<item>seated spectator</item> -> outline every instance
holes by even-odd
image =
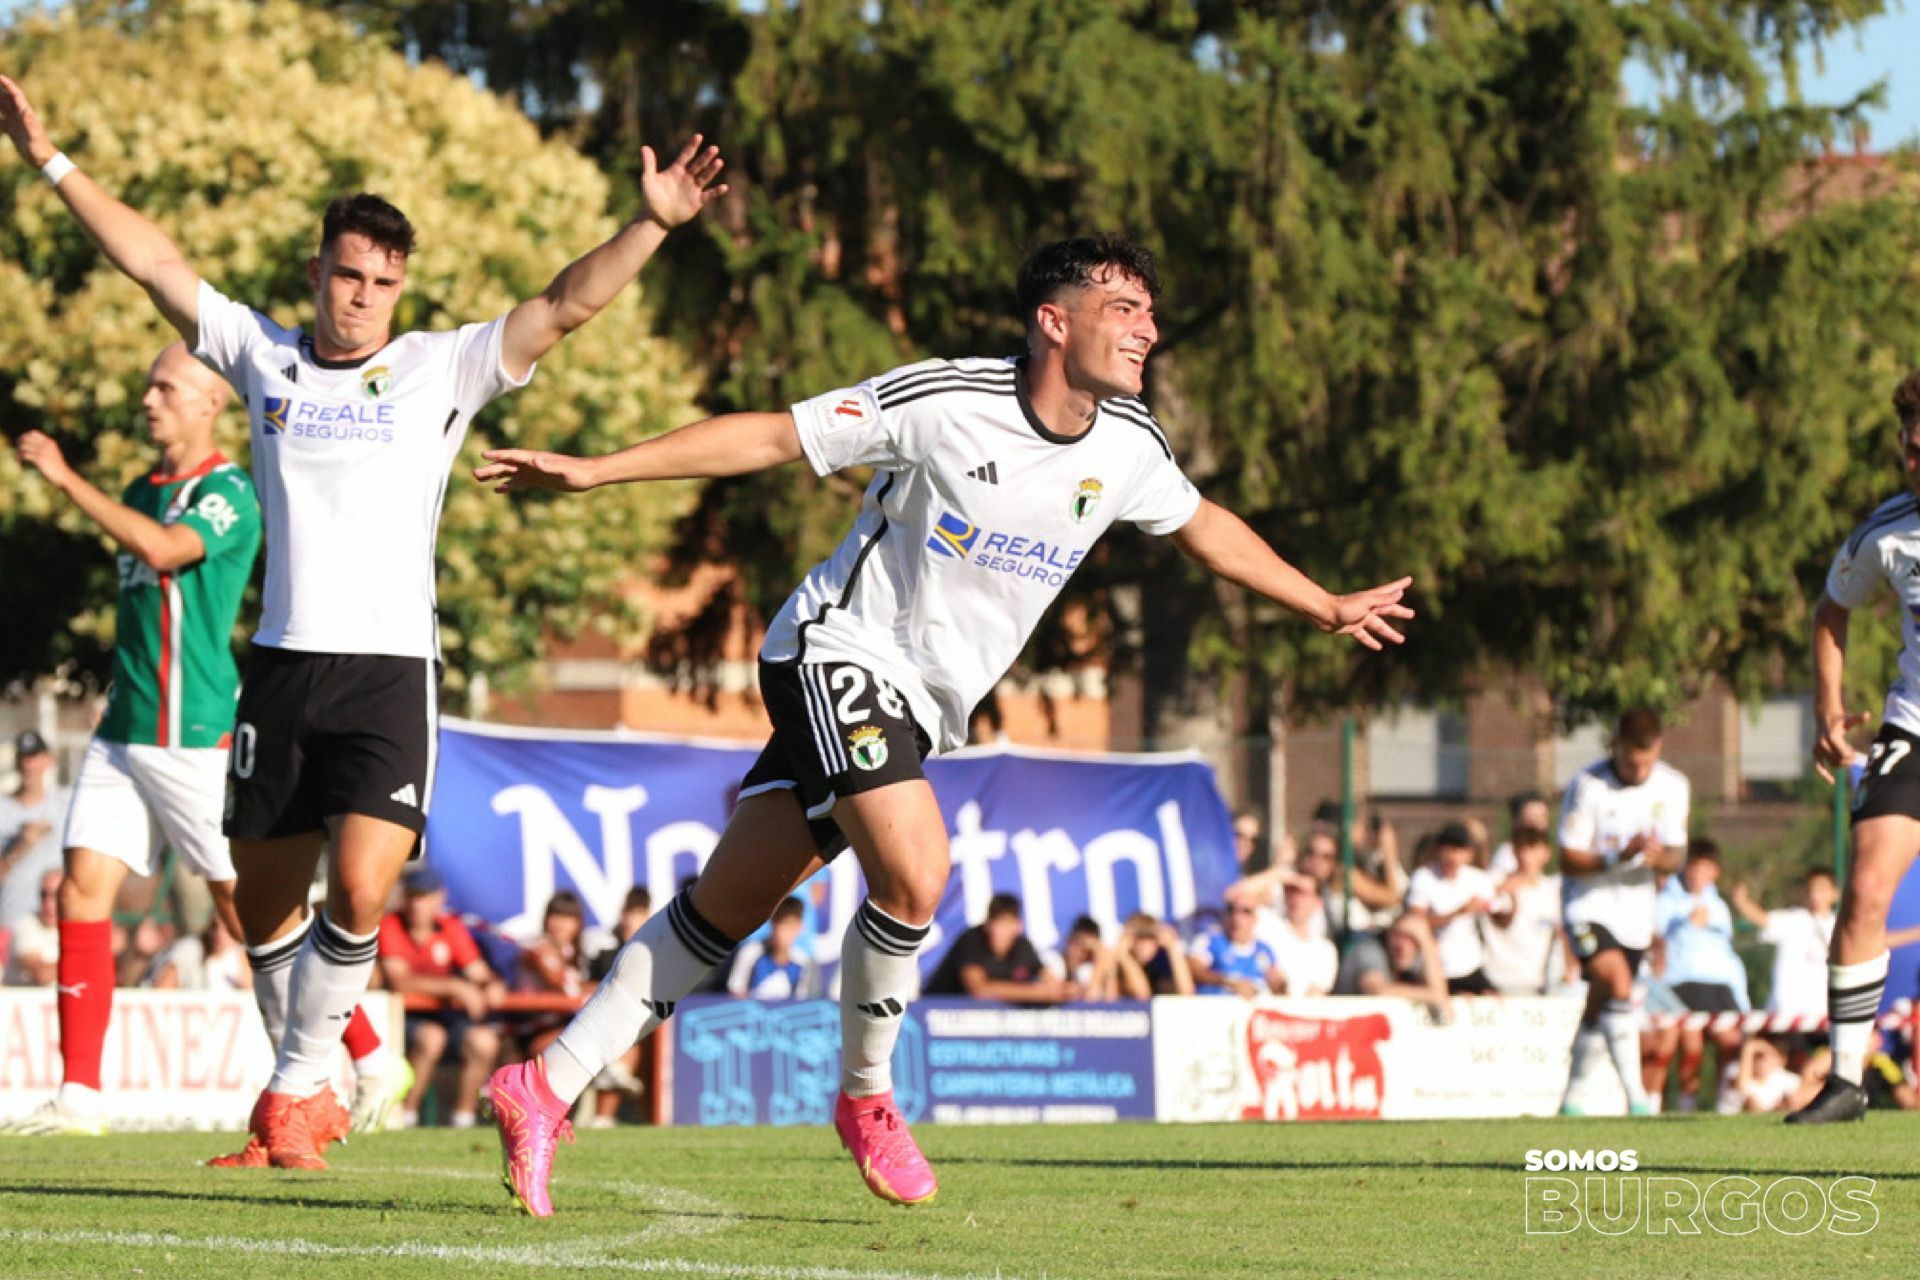
[[[1123,998],[1119,974],[1119,948],[1110,948],[1105,943],[1097,923],[1091,916],[1082,915],[1073,922],[1061,954],[1065,976],[1080,986],[1082,1000],[1104,1002]]]
[[[1482,918],[1494,915],[1495,888],[1491,876],[1474,864],[1475,846],[1471,833],[1463,824],[1455,823],[1442,828],[1432,839],[1433,855],[1430,861],[1413,872],[1407,892],[1406,913],[1424,921],[1435,938],[1449,993],[1459,995],[1491,994],[1494,989],[1482,968],[1483,955],[1480,930]],[[1496,915],[1494,923],[1506,923],[1510,916]]]
[[[1782,1112],[1796,1110],[1812,1098],[1813,1092],[1806,1088],[1801,1076],[1788,1069],[1784,1053],[1771,1036],[1755,1036],[1742,1046],[1737,1063],[1726,1063],[1715,1109],[1722,1115],[1757,1112]]]
[[[167,948],[156,960],[145,985],[158,989],[174,989],[208,991],[249,991],[252,986],[252,975],[245,948],[224,926],[216,911],[201,934],[184,936]]]
[[[640,1071],[642,1048],[638,1043],[606,1066],[592,1083],[595,1091],[594,1114],[585,1121],[590,1128],[610,1128],[616,1126],[618,1109],[624,1099],[638,1099],[644,1092]],[[622,945],[651,915],[651,896],[648,887],[637,885],[629,888],[614,926],[615,942],[594,955],[589,967],[589,977],[595,985],[607,977]]]
[[[747,941],[736,951],[727,981],[727,989],[734,997],[773,1000],[812,998],[818,994],[818,972],[812,961],[798,953],[796,945],[805,926],[805,906],[798,896],[789,896],[775,908],[770,921],[771,928],[762,941]]]
[[[1268,941],[1284,981],[1284,994],[1293,997],[1325,996],[1331,993],[1337,977],[1339,955],[1332,942],[1319,934],[1315,926],[1325,920],[1319,887],[1311,877],[1294,876],[1286,882],[1283,892],[1284,920],[1281,928]]]
[[[1265,825],[1258,813],[1250,809],[1242,809],[1233,816],[1234,854],[1238,874],[1242,877],[1259,873],[1280,861],[1272,856],[1266,837]]]
[[[1828,958],[1839,892],[1832,872],[1815,867],[1802,875],[1800,906],[1764,911],[1744,883],[1735,886],[1731,896],[1731,907],[1759,930],[1760,940],[1775,947],[1767,1012],[1798,1017],[1825,1018],[1827,1011]]]
[[[1748,1009],[1745,967],[1733,948],[1732,912],[1716,888],[1721,869],[1717,847],[1710,839],[1690,840],[1687,859],[1679,875],[1672,877],[1657,899],[1656,929],[1664,958],[1663,980],[1689,1011],[1705,1013],[1744,1012]],[[1697,1110],[1704,1047],[1709,1034],[1702,1028],[1668,1027],[1652,1035],[1645,1068],[1651,1084],[1663,1086],[1668,1064],[1678,1049],[1680,1077],[1676,1111]],[[1722,1068],[1735,1062],[1743,1035],[1735,1027],[1711,1033]],[[1650,1096],[1660,1097],[1658,1088],[1649,1087]]]
[[[521,992],[579,997],[585,992],[586,980],[580,946],[585,920],[584,904],[577,892],[563,888],[555,892],[544,911],[541,937],[519,949],[515,967],[514,989]],[[517,1014],[507,1023],[516,1039],[522,1043],[527,1057],[542,1053],[557,1037],[570,1015],[556,1010]]]
[[[1448,1006],[1448,990],[1436,944],[1424,919],[1408,914],[1395,921],[1379,939],[1365,938],[1358,941],[1343,961],[1335,989],[1337,994],[1408,998],[1423,1002],[1444,1013]]]
[[[1022,903],[1016,895],[1002,893],[992,896],[985,920],[960,934],[926,984],[926,996],[961,996],[1014,1003],[1056,1004],[1081,998],[1078,985],[1049,973],[1024,931]]]
[[[589,965],[588,975],[592,982],[597,983],[605,979],[621,946],[651,916],[651,896],[647,886],[635,885],[628,890],[614,928],[615,942],[594,955]]]
[[[1235,994],[1249,999],[1264,993],[1280,994],[1286,986],[1272,947],[1258,937],[1257,907],[1248,893],[1231,893],[1226,903],[1222,924],[1194,938],[1188,955],[1198,995]]]
[[[1516,829],[1508,849],[1514,869],[1498,886],[1495,906],[1500,914],[1490,916],[1481,935],[1483,971],[1495,989],[1505,995],[1542,995],[1554,985],[1560,976],[1577,970],[1562,924],[1561,887],[1559,876],[1545,873],[1553,852],[1544,829],[1523,827]]]
[[[1489,872],[1497,882],[1504,881],[1518,869],[1519,862],[1516,836],[1522,830],[1551,831],[1551,810],[1547,800],[1537,791],[1526,791],[1513,796],[1508,803],[1509,826],[1510,838],[1494,849],[1488,863]]]
[[[1195,986],[1182,942],[1175,928],[1144,913],[1136,913],[1125,923],[1121,944],[1115,948],[1121,993],[1126,999],[1144,1000],[1156,995],[1194,995]]]
[[[402,878],[402,908],[382,919],[379,935],[379,962],[387,987],[399,995],[427,995],[441,1000],[440,1009],[406,1015],[407,1052],[416,1080],[403,1103],[401,1127],[417,1125],[421,1101],[443,1059],[458,1065],[458,1078],[449,1119],[454,1128],[474,1125],[479,1087],[493,1067],[500,1051],[500,1035],[487,1019],[505,993],[505,987],[486,964],[472,935],[457,917],[447,912],[445,888],[437,872],[427,863],[413,863]]]
[[[51,870],[41,874],[36,908],[7,923],[11,937],[6,961],[5,986],[48,986],[56,981],[58,957],[58,891],[62,878],[61,870]]]
[[[116,985],[122,988],[145,986],[159,959],[176,942],[177,932],[172,924],[148,915],[140,918],[131,931],[126,949],[119,953],[116,960]]]
[[[1861,1083],[1867,1092],[1871,1109],[1920,1110],[1920,1093],[1908,1081],[1906,1072],[1885,1049],[1881,1032],[1876,1027],[1871,1036],[1868,1059]],[[1823,1045],[1810,1056],[1802,1073],[1804,1088],[1799,1102],[1809,1101],[1823,1087],[1832,1065],[1831,1050]]]

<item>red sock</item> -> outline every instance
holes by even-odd
[[[351,1059],[357,1061],[379,1050],[382,1045],[382,1040],[361,1007],[356,1006],[343,1034],[343,1041]]]
[[[58,926],[59,939],[57,1012],[65,1082],[98,1090],[101,1085],[101,1065],[104,1041],[111,1017],[115,972],[110,921],[79,922],[62,920]]]

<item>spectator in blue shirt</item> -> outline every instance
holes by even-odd
[[[1221,925],[1194,938],[1190,951],[1190,965],[1198,994],[1236,994],[1249,998],[1265,993],[1283,993],[1285,981],[1272,948],[1257,937],[1256,905],[1249,894],[1242,892],[1229,895]]]
[[[798,952],[797,943],[804,927],[805,911],[802,899],[791,895],[776,907],[770,921],[770,930],[763,941],[745,943],[736,951],[727,986],[731,995],[766,1000],[807,998],[817,994],[817,972],[812,961]]]
[[[1670,879],[1658,898],[1657,933],[1664,960],[1664,981],[1689,1011],[1703,1013],[1745,1012],[1749,1009],[1745,967],[1734,950],[1732,910],[1716,888],[1722,870],[1717,846],[1708,839],[1690,840],[1687,860],[1680,874]],[[1736,1060],[1743,1037],[1738,1027],[1711,1032],[1695,1028],[1668,1028],[1655,1036],[1647,1067],[1656,1084],[1664,1081],[1667,1064],[1678,1049],[1681,1086],[1675,1110],[1696,1111],[1706,1040],[1713,1039],[1720,1064]]]

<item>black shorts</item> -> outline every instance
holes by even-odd
[[[1452,995],[1486,995],[1495,993],[1495,988],[1480,968],[1460,977],[1447,979],[1448,992]]]
[[[1583,977],[1588,975],[1591,961],[1601,953],[1609,950],[1621,952],[1626,959],[1630,973],[1637,974],[1645,952],[1645,948],[1630,948],[1623,945],[1603,924],[1567,924],[1568,935],[1580,963]]]
[[[336,655],[254,647],[247,660],[229,760],[224,832],[234,839],[268,839],[322,830],[327,819],[355,813],[383,819],[419,832],[424,830],[437,735],[439,665],[427,659],[377,655]]]
[[[761,694],[774,729],[770,741],[742,780],[740,798],[782,789],[794,791],[804,810],[817,848],[829,861],[848,846],[831,813],[839,799],[925,776],[921,764],[930,750],[929,738],[914,722],[904,697],[888,682],[854,663],[830,662],[761,662]]]
[[[1920,737],[1889,723],[1883,725],[1870,747],[1861,776],[1853,797],[1852,822],[1856,824],[1873,818],[1896,815],[1920,819]]]
[[[1723,984],[1699,982],[1682,982],[1671,985],[1672,992],[1691,1012],[1703,1013],[1739,1012],[1739,1006],[1731,988]]]

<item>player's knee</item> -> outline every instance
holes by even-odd
[[[63,875],[58,887],[56,902],[59,920],[71,922],[95,922],[110,919],[113,897],[112,891],[69,873]]]
[[[869,896],[877,907],[904,923],[917,926],[924,925],[931,921],[944,894],[948,876],[947,868],[943,865],[936,867],[917,867],[889,876],[885,884],[871,886]]]

